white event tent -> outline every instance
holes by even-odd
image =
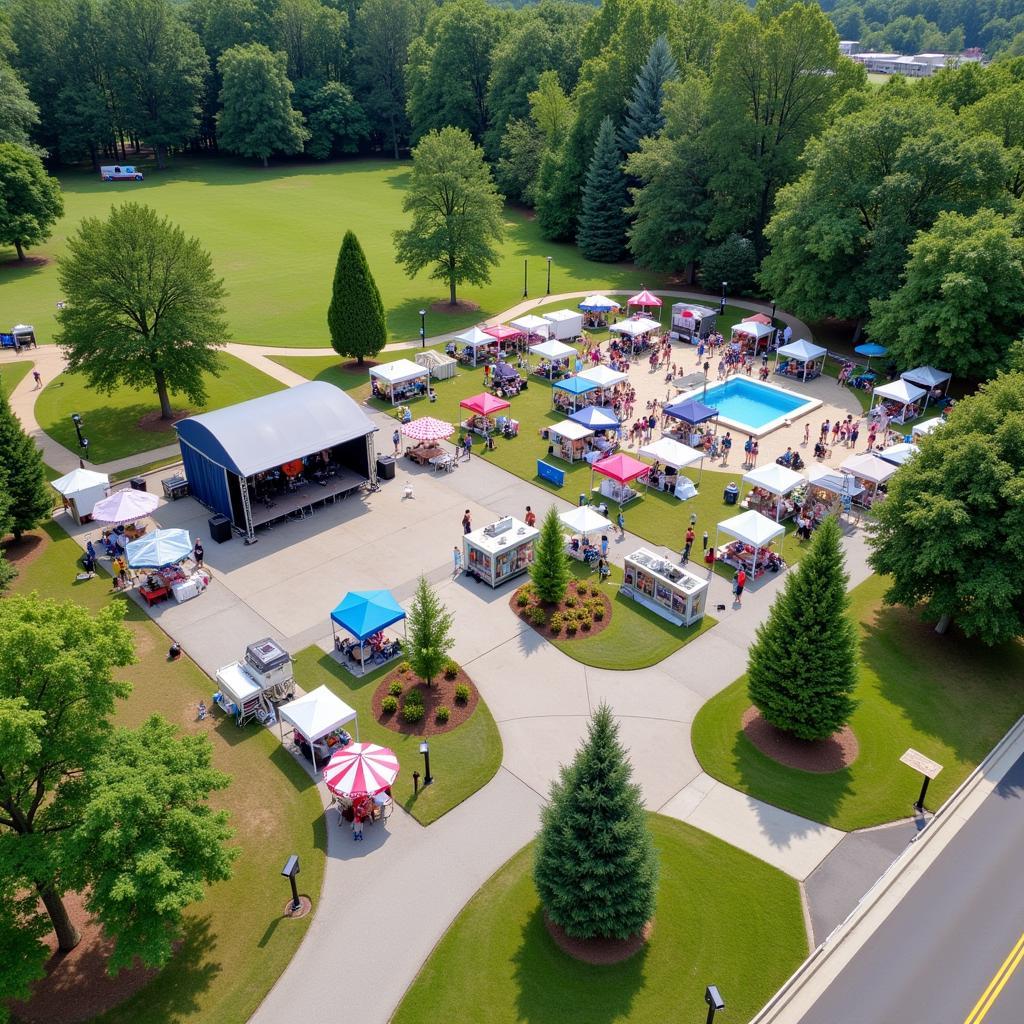
[[[919,447],[915,444],[906,442],[902,442],[877,451],[876,453],[878,457],[897,466],[901,466],[920,451]]]
[[[901,411],[890,420],[901,425],[906,420],[908,408],[926,395],[925,390],[901,378],[888,384],[878,386],[873,391],[871,408],[875,407],[877,400],[893,402],[901,407]]]
[[[356,741],[359,737],[357,712],[341,700],[324,684],[314,690],[279,708],[279,731],[283,743],[283,726],[281,722],[286,721],[311,744],[314,772],[317,768],[315,743],[350,722],[355,721]]]
[[[660,328],[659,322],[648,317],[640,316],[621,321],[609,327],[610,331],[628,336],[633,339]]]
[[[454,340],[461,343],[467,348],[472,350],[472,365],[476,366],[479,348],[485,348],[492,345],[496,351],[499,347],[499,341],[493,336],[487,333],[475,326],[462,334],[456,336]]]
[[[532,314],[527,314],[509,322],[509,326],[518,329],[528,336],[534,335],[544,338],[550,337],[552,325],[545,318]]]
[[[404,358],[376,366],[371,368],[369,372],[370,377],[380,381],[392,405],[397,404],[395,389],[399,386],[420,379],[429,384],[430,372],[429,368]]]
[[[662,437],[638,449],[638,455],[651,458],[678,471],[699,462],[701,463],[697,482],[698,486],[702,477],[704,453],[667,436]]]
[[[776,496],[776,523],[780,519],[781,499],[806,481],[803,475],[785,466],[775,463],[770,463],[763,466],[755,468],[743,475],[742,480],[754,487],[758,487]]]
[[[840,496],[846,495],[852,499],[863,493],[864,489],[851,475],[838,472],[825,465],[815,464],[808,467],[808,477],[811,485]]]
[[[931,397],[930,392],[935,388],[945,384],[943,395],[947,394],[951,377],[950,373],[936,369],[930,366],[920,366],[900,374],[901,378],[914,385],[924,388],[929,394],[925,402],[926,408]]]
[[[886,461],[871,453],[864,453],[848,457],[839,467],[840,471],[875,485],[882,483],[896,473],[899,467],[892,463]]]
[[[755,344],[755,348],[767,347],[768,341],[775,332],[775,327],[754,320],[740,322],[734,325],[731,332],[733,337],[740,334],[753,339]]]
[[[579,506],[563,513],[558,517],[563,526],[573,533],[577,533],[584,537],[588,537],[592,533],[598,533],[608,529],[610,525],[608,519],[601,515],[591,506]]]
[[[719,523],[716,527],[715,549],[718,549],[718,533],[721,531],[754,548],[754,557],[751,575],[756,575],[757,557],[759,550],[776,538],[785,534],[785,527],[754,510],[750,510]]]
[[[86,517],[91,516],[95,504],[105,497],[109,488],[109,477],[105,474],[82,468],[77,468],[53,482],[52,486],[65,499],[71,515],[79,526]]]
[[[547,360],[553,364],[576,357],[576,350],[560,341],[551,339],[530,346],[530,353]]]
[[[826,349],[811,343],[804,339],[782,346],[777,350],[775,366],[778,367],[780,357],[788,360],[792,359],[802,364],[803,368],[801,379],[807,381],[808,366],[811,362],[822,359],[827,353]]]
[[[576,461],[576,447],[573,443],[594,435],[594,431],[571,419],[565,419],[547,428],[550,440],[557,446],[554,454],[567,461],[572,462]],[[561,439],[570,442],[568,446],[560,444]]]
[[[912,436],[917,437],[925,436],[929,435],[944,424],[945,420],[940,417],[935,417],[912,426]]]
[[[604,364],[600,364],[582,371],[577,376],[596,385],[600,391],[603,400],[605,391],[619,384],[628,380],[628,374],[615,370]]]

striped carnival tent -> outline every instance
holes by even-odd
[[[370,743],[353,743],[333,754],[324,771],[323,778],[329,790],[335,795],[347,797],[374,796],[390,788],[394,783],[399,771],[399,761],[391,749]]]

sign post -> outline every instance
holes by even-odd
[[[914,805],[915,810],[920,814],[924,814],[925,808],[924,803],[929,783],[933,779],[943,770],[943,766],[933,761],[915,749],[910,748],[898,759],[903,763],[922,774],[923,780],[918,800]]]

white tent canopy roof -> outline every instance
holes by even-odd
[[[742,478],[743,482],[759,487],[779,496],[784,496],[806,481],[803,475],[785,466],[774,463],[770,463],[747,472]]]
[[[879,398],[896,402],[904,406],[914,402],[921,398],[926,394],[925,390],[912,384],[901,378],[888,384],[876,387],[873,394]]]
[[[579,423],[569,419],[565,419],[560,422],[549,427],[549,432],[570,440],[581,440],[586,437],[594,435],[594,431],[586,427]]]
[[[560,522],[572,532],[587,535],[611,528],[609,521],[590,506],[579,506],[559,515]]]
[[[718,524],[718,529],[756,548],[764,546],[775,538],[785,533],[785,527],[754,510],[750,510]]]
[[[667,466],[678,469],[684,468],[697,462],[704,458],[705,454],[668,436],[664,436],[640,448],[637,454],[651,458]]]
[[[556,340],[549,340],[530,346],[530,352],[538,356],[551,360],[560,360],[576,355],[576,350],[572,347]]]
[[[497,339],[486,333],[478,327],[474,327],[462,334],[456,336],[455,340],[475,348],[485,345],[492,344],[497,344]]]
[[[318,740],[351,721],[357,718],[357,712],[341,700],[325,685],[321,686],[289,703],[279,707],[278,712],[281,718],[289,723],[311,742]]]
[[[581,313],[569,309],[560,309],[544,314],[544,318],[549,321],[560,322],[558,321],[575,320],[581,318]]]
[[[818,359],[826,355],[826,349],[802,339],[778,348],[778,355],[784,358],[793,358],[800,362],[807,362],[811,360]]]
[[[897,466],[902,465],[919,452],[919,447],[914,443],[901,442],[884,449],[878,450],[877,454],[880,458]]]
[[[941,417],[935,417],[914,425],[912,429],[912,436],[926,436],[931,434],[945,422]]]
[[[814,464],[808,468],[808,476],[811,484],[839,495],[845,494],[853,497],[863,492],[864,488],[855,482],[854,478],[848,474],[840,473],[824,465]]]
[[[775,329],[769,325],[763,324],[757,321],[744,321],[734,325],[732,329],[732,333],[742,333],[758,339],[771,335]]]
[[[424,377],[429,377],[429,368],[404,358],[376,366],[370,369],[370,375],[393,385]]]
[[[551,329],[550,323],[542,317],[532,314],[528,314],[510,321],[510,326],[514,327],[528,334],[532,333],[547,336]]]
[[[610,331],[634,337],[641,335],[660,328],[660,324],[656,321],[647,317],[639,317],[621,321],[609,327]]]
[[[901,378],[919,386],[930,389],[951,380],[951,374],[934,368],[930,366],[921,366],[900,374]]]
[[[595,384],[602,389],[610,387],[629,379],[627,374],[613,369],[607,365],[601,364],[581,372],[578,376]]]
[[[898,466],[884,460],[875,455],[868,453],[848,457],[839,467],[841,471],[877,484],[883,482],[896,473]]]
[[[87,489],[102,486],[109,486],[109,477],[105,474],[81,468],[76,469],[52,482],[52,486],[62,495],[71,495]]]
[[[415,361],[421,366],[431,370],[457,363],[457,361],[445,353],[430,349],[427,349],[415,355]]]

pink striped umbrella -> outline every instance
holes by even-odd
[[[455,428],[452,424],[430,417],[420,417],[402,426],[402,433],[409,438],[419,441],[433,441],[448,438],[453,433]]]
[[[382,792],[392,786],[399,772],[399,761],[392,750],[372,743],[353,743],[333,754],[323,773],[324,780],[329,790],[336,795],[352,797],[361,796],[372,796]]]

